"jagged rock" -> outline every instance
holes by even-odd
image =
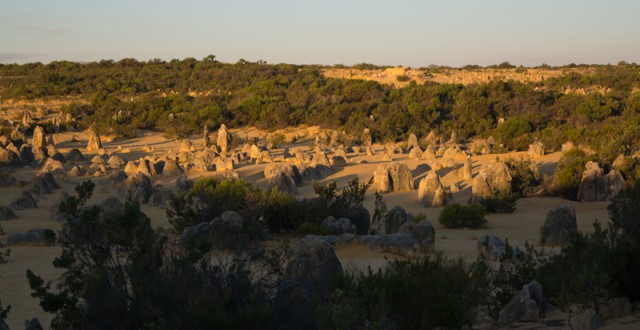
[[[419,149],[420,147],[417,136],[415,134],[411,133],[408,138],[407,144],[408,148],[410,148]]]
[[[184,171],[183,170],[178,163],[178,162],[172,159],[169,159],[164,162],[164,166],[162,171],[162,175],[166,177],[169,177],[178,176],[182,175]]]
[[[450,138],[448,142],[448,144],[456,144],[458,143],[458,139],[457,135],[455,131],[452,131],[451,134]]]
[[[341,138],[340,133],[336,130],[334,130],[331,135],[330,141],[330,145],[332,146],[336,146],[340,145],[342,139]]]
[[[146,176],[152,176],[156,175],[156,173],[154,167],[147,159],[141,158],[140,158],[138,162],[137,173],[140,173],[145,175]]]
[[[373,184],[377,191],[383,193],[409,191],[413,190],[413,175],[405,163],[391,162],[393,163],[380,165],[374,173],[374,180]]]
[[[137,173],[138,171],[138,165],[137,165],[132,161],[127,163],[124,169],[124,172],[128,175],[133,175]]]
[[[259,161],[261,153],[260,147],[259,149],[258,146],[254,144],[255,145],[251,145],[249,154],[249,158],[250,158],[254,161]]]
[[[350,234],[356,234],[356,228],[354,224],[349,219],[345,218],[336,219],[335,217],[329,216],[321,222],[321,226],[329,228],[333,233],[338,235],[347,233]]]
[[[347,162],[346,159],[341,156],[333,156],[329,161],[331,167],[345,167],[347,166]]]
[[[86,174],[86,171],[83,166],[73,166],[68,172],[67,170],[67,175],[71,177],[78,177],[83,175]]]
[[[575,208],[569,205],[562,205],[548,211],[545,222],[540,228],[540,244],[545,245],[560,245],[568,243],[572,235],[578,232]]]
[[[53,230],[49,229],[34,228],[24,233],[17,233],[13,234],[8,237],[7,243],[11,245],[16,244],[21,244],[39,246],[52,246],[56,244],[56,235]]]
[[[46,147],[46,143],[44,135],[44,132],[41,126],[40,127],[39,125],[34,128],[32,142],[31,144],[33,148],[42,148]]]
[[[272,133],[268,133],[265,139],[265,143],[267,150],[272,150],[277,149],[275,138]]]
[[[444,158],[451,159],[465,159],[469,156],[462,150],[461,150],[459,146],[455,145],[445,149],[444,153],[442,157]]]
[[[112,155],[107,161],[107,162],[112,169],[116,169],[126,165],[127,163],[128,162],[116,155]]]
[[[17,216],[11,207],[4,206],[0,206],[0,220],[10,220],[15,219],[18,217]]]
[[[467,157],[463,164],[462,173],[462,179],[467,180],[468,180],[472,179],[472,162],[471,157]]]
[[[512,177],[506,163],[498,162],[491,165],[484,166],[473,180],[472,195],[472,201],[481,203],[489,198],[499,196],[506,196],[511,194],[511,185]]]
[[[83,154],[78,149],[74,148],[75,149],[71,149],[70,151],[65,158],[66,158],[67,161],[76,162],[80,162],[85,161],[85,158]]]
[[[89,151],[96,151],[101,149],[102,147],[101,141],[99,136],[96,132],[89,128],[88,133],[88,141],[86,149]]]
[[[218,172],[233,171],[234,168],[232,160],[228,158],[218,157],[220,158],[216,158],[215,163],[217,173]]]
[[[361,141],[363,146],[371,147],[373,141],[372,138],[370,131],[368,128],[365,128],[361,137]]]
[[[419,148],[421,147],[415,147],[411,149],[409,153],[409,158],[412,159],[422,159],[422,150]]]
[[[417,239],[420,244],[420,250],[424,253],[430,253],[435,251],[435,235],[436,233],[434,228],[430,222],[426,220],[423,220],[417,223],[410,222],[406,222],[400,226],[397,233],[407,233],[413,235]]]
[[[365,146],[365,152],[367,156],[373,156],[375,154],[371,146]]]
[[[44,163],[41,170],[41,173],[65,173],[65,170],[63,165],[61,161],[50,158],[47,158]]]
[[[221,153],[225,153],[230,151],[231,143],[231,136],[228,131],[226,125],[222,124],[218,132],[217,141],[217,145],[220,150]]]
[[[434,130],[431,130],[425,139],[428,146],[435,146],[437,143],[437,138],[436,134]]]
[[[182,152],[191,153],[193,150],[193,146],[191,140],[187,138],[182,140],[181,143],[179,151],[181,154]]]
[[[545,145],[538,141],[533,142],[535,143],[529,145],[528,154],[529,158],[535,158],[544,156],[545,150]]]
[[[10,202],[9,207],[10,207],[15,210],[21,210],[31,208],[37,208],[38,206],[36,201],[34,197],[27,191],[23,191],[21,196],[15,198]]]
[[[535,280],[525,285],[524,284],[522,291],[513,298],[502,310],[498,321],[499,325],[504,326],[514,322],[524,322],[535,321],[543,318],[548,307],[543,291],[542,286]]]
[[[14,152],[3,148],[0,148],[0,166],[16,166],[20,164],[20,160],[18,155]]]
[[[50,193],[54,190],[60,188],[60,187],[53,176],[50,172],[44,172],[46,173],[41,173],[36,176],[32,179],[28,185],[28,191],[29,191],[39,196],[43,196]]]
[[[322,179],[327,176],[333,174],[332,170],[329,167],[319,164],[318,165],[305,167],[302,171],[302,175],[304,179],[311,180],[318,180]]]
[[[371,222],[371,217],[369,212],[362,204],[357,204],[349,208],[347,212],[346,216],[355,226],[356,234],[360,235],[364,235],[368,234]]]
[[[109,177],[108,181],[108,185],[113,188],[116,188],[120,186],[125,182],[128,177],[128,176],[125,172],[121,171],[114,171]]]
[[[625,182],[619,171],[612,170],[606,175],[603,174],[603,169],[599,167],[597,162],[588,161],[585,167],[579,187],[577,199],[584,202],[597,201],[604,201],[611,200],[618,192],[624,188]]]
[[[137,173],[129,177],[125,182],[125,184],[120,187],[119,191],[119,195],[122,199],[127,200],[138,201],[142,204],[147,204],[154,191],[154,188],[149,177],[141,173]]]
[[[430,172],[427,176],[420,181],[419,185],[418,194],[418,198],[422,206],[429,207],[437,207],[444,206],[447,201],[447,194],[445,188],[441,182],[439,176],[434,172]]]
[[[316,150],[313,157],[312,162],[312,166],[317,164],[326,166],[330,166],[330,162],[327,156],[324,152],[320,150]]]
[[[399,229],[405,222],[409,221],[409,217],[404,208],[400,206],[395,206],[387,212],[384,216],[385,234],[392,234],[397,233]]]
[[[506,250],[506,246],[504,242],[497,236],[490,234],[484,235],[477,240],[477,255],[479,259],[488,260],[498,260],[504,254]]]
[[[35,156],[32,150],[31,146],[27,145],[28,144],[23,144],[20,148],[20,150],[18,156],[20,160],[23,164],[30,164],[34,162],[35,160]]]
[[[204,148],[211,146],[211,144],[209,136],[209,131],[206,125],[205,125],[203,129],[203,136],[202,143]]]
[[[431,145],[429,145],[422,154],[422,159],[428,160],[432,160],[436,158],[436,155]]]
[[[272,163],[273,161],[273,159],[270,152],[267,150],[263,150],[260,154],[259,159],[258,157],[257,163]]]

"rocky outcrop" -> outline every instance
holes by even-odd
[[[46,146],[46,142],[44,134],[44,131],[42,127],[38,125],[34,128],[32,142],[31,144],[33,148],[45,148]]]
[[[491,234],[480,236],[480,238],[477,241],[477,256],[479,259],[486,260],[490,261],[499,260],[501,256],[505,253],[506,249],[505,243],[497,236]]]
[[[136,173],[128,178],[125,182],[119,189],[118,193],[120,197],[124,200],[128,200],[137,201],[142,204],[147,204],[149,200],[154,192],[154,188],[152,183],[148,176],[141,173]]]
[[[8,237],[7,243],[11,245],[16,244],[20,244],[38,246],[51,246],[56,244],[56,235],[54,231],[50,229],[35,228],[28,231],[24,233],[17,233],[13,234]]]
[[[347,212],[346,217],[355,225],[356,233],[359,235],[364,235],[368,234],[371,222],[371,217],[369,212],[362,204],[358,204],[349,208]]]
[[[540,228],[540,245],[562,245],[568,243],[572,235],[576,234],[578,232],[575,208],[569,205],[562,205],[548,211],[544,224]]]
[[[400,206],[395,206],[387,212],[384,216],[385,234],[390,234],[397,233],[400,227],[405,223],[409,221],[409,217],[404,208]]]
[[[529,145],[528,154],[529,158],[536,158],[544,156],[545,152],[545,148],[544,144],[538,141],[533,142],[535,143]]]
[[[504,326],[514,322],[527,322],[539,320],[539,319],[544,317],[545,311],[549,308],[544,295],[542,287],[536,280],[524,285],[522,291],[513,298],[502,310],[498,321],[499,325]]]
[[[467,180],[473,179],[472,178],[472,161],[471,157],[467,157],[463,163],[462,172],[462,179]]]
[[[437,207],[444,206],[447,201],[447,193],[445,188],[441,182],[439,176],[434,172],[430,172],[427,176],[420,181],[419,185],[418,194],[418,198],[421,204],[426,207]]]
[[[350,219],[344,218],[340,218],[338,219],[332,216],[328,216],[321,224],[321,226],[327,228],[331,230],[332,234],[336,235],[345,234],[356,234],[356,226],[352,223]]]
[[[486,199],[499,196],[507,196],[511,194],[511,185],[512,177],[508,168],[507,165],[501,162],[498,162],[491,165],[485,166],[481,169],[478,175],[474,178],[472,188],[472,201],[483,203]]]
[[[415,148],[419,149],[420,147],[417,136],[415,134],[411,133],[408,138],[407,143],[407,147],[416,149]]]
[[[218,131],[217,141],[217,145],[221,153],[226,153],[230,151],[231,145],[231,134],[229,133],[225,124],[222,124],[219,130]]]
[[[625,181],[620,172],[615,170],[612,170],[605,175],[603,169],[599,166],[597,162],[589,161],[585,167],[579,187],[577,199],[584,202],[599,201],[606,201],[610,200],[621,190],[625,187]]]
[[[361,142],[363,146],[368,146],[369,148],[372,144],[372,137],[369,129],[367,128],[365,128],[361,137]]]
[[[88,141],[86,149],[89,151],[96,151],[102,148],[102,146],[101,141],[99,136],[96,132],[91,129],[89,129],[87,135],[88,133]]]
[[[421,252],[426,253],[431,253],[435,251],[435,236],[436,232],[434,228],[430,222],[426,220],[423,220],[417,223],[410,222],[406,222],[399,228],[398,233],[407,233],[412,235],[419,241],[420,247]]]
[[[413,175],[405,163],[391,162],[393,163],[380,165],[374,173],[374,178],[373,185],[376,191],[383,193],[409,191],[413,190]]]

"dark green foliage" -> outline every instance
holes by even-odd
[[[263,212],[262,211],[263,220],[267,227],[271,232],[292,231],[301,224],[304,219],[304,210],[301,203],[292,195],[286,192],[282,192],[277,189],[273,189],[266,193]]]
[[[255,249],[249,252],[239,252],[230,256],[204,254],[198,251],[183,251],[167,245],[167,238],[152,229],[148,218],[140,212],[139,205],[127,203],[123,214],[101,217],[98,207],[86,205],[94,186],[91,182],[85,182],[76,188],[77,196],[72,196],[63,201],[60,210],[64,217],[61,239],[62,254],[54,260],[54,266],[63,272],[57,283],[45,283],[43,279],[29,270],[27,274],[33,297],[38,298],[42,309],[55,315],[51,325],[53,329],[85,328],[98,329],[185,328],[220,328],[225,329],[262,328],[270,318],[273,308],[271,299],[282,275],[282,266],[286,249],[274,250]]]
[[[386,269],[375,272],[370,269],[364,273],[344,274],[335,280],[331,297],[328,305],[319,307],[319,327],[323,329],[430,329],[438,327],[449,328],[460,328],[472,322],[472,308],[476,305],[479,295],[477,283],[478,278],[474,268],[467,266],[461,259],[448,260],[440,255],[398,261],[391,261]]]
[[[406,75],[397,75],[396,78],[397,81],[400,82],[405,82],[410,80],[410,77]]]
[[[514,192],[509,194],[503,194],[499,195],[491,196],[485,199],[482,204],[486,207],[487,212],[496,213],[510,213],[514,212],[516,207],[518,196]]]
[[[381,193],[377,192],[375,194],[375,208],[371,223],[369,234],[375,235],[381,233],[384,226],[384,216],[387,212],[387,208],[386,203],[383,199]]]
[[[613,199],[611,203],[607,208],[611,219],[614,226],[621,229],[628,235],[632,237],[640,237],[640,182],[637,182],[632,188],[624,189],[617,194]]]
[[[498,144],[504,144],[508,150],[526,150],[531,141],[531,139],[528,133],[532,132],[532,126],[525,118],[510,118],[498,125],[494,131],[495,137],[497,140]]]
[[[581,178],[587,161],[594,160],[594,157],[588,157],[581,149],[575,148],[564,153],[563,156],[559,162],[553,180],[551,189],[553,194],[559,195],[569,199],[576,199]]]
[[[459,204],[449,204],[442,209],[439,219],[439,222],[444,226],[448,228],[477,228],[483,226],[487,221],[485,217],[486,212],[484,207],[478,204],[461,205]]]
[[[348,182],[347,187],[343,188],[341,192],[337,192],[337,187],[335,181],[331,181],[325,185],[313,182],[313,188],[317,196],[310,200],[303,200],[302,202],[305,213],[305,218],[309,221],[319,224],[325,219],[330,216],[338,218],[347,217],[350,208],[355,205],[361,204],[364,200],[366,192],[372,183],[373,178],[366,183],[361,184],[357,178]]]

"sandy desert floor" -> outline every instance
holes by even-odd
[[[426,208],[419,205],[416,191],[384,194],[387,207],[402,205],[410,214],[424,213],[436,229],[436,249],[449,256],[474,260],[476,255],[476,239],[485,234],[494,234],[509,241],[513,246],[522,246],[525,241],[537,245],[539,228],[542,224],[549,209],[564,204],[573,205],[576,210],[579,229],[583,231],[591,231],[593,220],[608,221],[607,202],[583,203],[554,198],[524,198],[519,200],[515,212],[510,214],[491,214],[487,216],[488,226],[482,229],[466,230],[446,229],[437,222],[441,208]],[[51,260],[60,253],[59,247],[12,246],[8,264],[0,264],[0,299],[4,305],[11,304],[13,308],[7,321],[13,330],[21,328],[25,319],[38,316],[44,326],[49,324],[51,316],[43,312],[35,299],[31,298],[25,273],[30,268],[48,280],[54,280],[60,272],[52,266]],[[7,235],[0,236],[0,241],[6,242],[8,235],[36,228],[60,229],[60,224],[50,219],[51,204],[57,200],[62,191],[72,192],[75,185],[89,178],[97,183],[93,199],[96,203],[116,193],[116,189],[106,187],[106,177],[67,177],[58,182],[63,188],[40,200],[38,208],[16,212],[18,219],[0,222]],[[164,139],[160,134],[147,132],[134,139],[103,142],[103,146],[108,153],[114,152],[126,160],[136,160],[148,154],[165,155],[169,150],[178,151],[180,141]],[[335,180],[340,188],[354,177],[366,182],[372,175],[377,166],[387,161],[383,146],[375,146],[376,155],[348,154],[349,166],[340,169],[322,181]],[[364,269],[368,266],[375,268],[384,266],[387,258],[400,258],[391,254],[375,253],[361,247],[338,248],[336,252],[346,270]],[[437,171],[446,187],[457,182],[461,190],[453,194],[453,202],[465,203],[471,195],[470,180],[462,180],[450,168]],[[86,138],[82,132],[66,133],[56,147],[64,154],[72,148],[78,148],[86,155]],[[267,187],[263,172],[265,164],[241,165],[237,170],[241,178],[249,180],[261,187]],[[169,227],[164,209],[143,205],[143,210],[152,220],[153,225],[159,227]],[[526,157],[526,153],[514,153],[509,155],[490,155],[473,157],[473,171],[475,175],[480,167],[495,160],[497,156],[502,159]],[[552,174],[561,153],[552,153],[536,160],[542,174]],[[633,316],[624,319],[607,321],[606,327],[635,329],[640,328],[639,317]],[[25,188],[15,186],[0,189],[0,205],[6,205]],[[23,168],[15,171],[14,177],[28,182],[40,169]],[[408,159],[406,154],[392,155],[393,160],[406,162],[411,170],[425,161]],[[300,198],[313,196],[313,189],[308,181],[298,189]],[[231,130],[235,136],[248,137],[261,135],[257,130]],[[287,132],[302,137],[311,136],[318,128],[306,128],[299,132]],[[522,325],[523,328],[562,326],[562,322]],[[309,149],[309,139],[300,138],[299,142],[289,147]],[[156,182],[168,187],[175,185],[175,179],[155,178]],[[545,321],[566,319],[566,315],[556,312],[549,315]],[[364,205],[372,212],[374,200],[370,191]],[[153,148],[152,152],[142,152],[145,144]],[[200,139],[193,138],[193,143],[196,148],[201,144]],[[416,183],[426,174],[415,175]],[[116,151],[118,146],[124,148],[123,152]],[[189,175],[195,178],[202,174]],[[276,157],[282,151],[277,149]],[[78,141],[74,143],[72,136]]]

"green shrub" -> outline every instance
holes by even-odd
[[[304,218],[302,204],[292,195],[286,192],[279,191],[278,189],[273,189],[266,193],[265,196],[264,207],[262,212],[263,220],[267,227],[272,232],[281,232],[291,230],[293,230],[303,222]]]
[[[486,207],[487,212],[496,213],[510,213],[514,212],[516,207],[518,196],[513,193],[494,196],[492,196],[485,199],[482,204]]]
[[[494,131],[498,144],[503,144],[510,150],[526,150],[530,142],[530,137],[526,134],[532,132],[532,126],[526,119],[520,118],[511,118],[506,120],[501,124],[498,125]]]
[[[410,80],[410,77],[406,75],[397,75],[396,78],[397,81],[400,82],[405,82]]]
[[[333,233],[331,229],[327,227],[322,226],[319,224],[309,221],[305,221],[298,226],[297,231],[299,233],[305,235],[330,235]]]
[[[441,212],[439,219],[439,222],[444,226],[448,228],[477,228],[482,226],[488,222],[485,218],[486,212],[484,207],[478,204],[461,205],[459,204],[451,204],[444,207]]]
[[[370,267],[366,273],[341,274],[334,282],[329,303],[318,308],[318,324],[321,329],[410,329],[460,328],[471,323],[474,308],[480,296],[478,289],[479,277],[474,268],[467,266],[461,259],[447,260],[441,255],[392,261],[386,268],[373,272]]]
[[[580,149],[574,148],[563,154],[563,156],[559,162],[554,176],[551,189],[552,193],[569,199],[576,200],[582,174],[588,160],[595,160],[595,157],[589,157]]]

